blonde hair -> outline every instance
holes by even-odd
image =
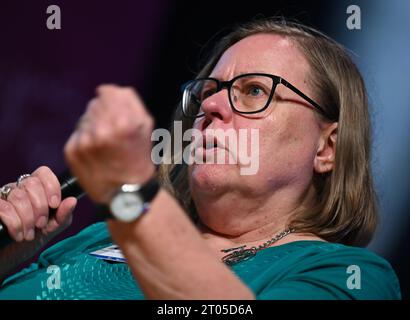
[[[315,202],[312,206],[294,214],[290,226],[301,232],[312,233],[328,241],[351,245],[366,246],[371,239],[377,224],[377,203],[370,169],[370,124],[367,93],[361,74],[344,48],[326,35],[312,28],[280,18],[253,21],[240,26],[219,41],[206,64],[199,73],[198,77],[208,76],[224,52],[235,43],[254,34],[269,33],[285,36],[296,43],[308,61],[311,69],[309,76],[314,95],[313,97],[338,124],[338,133],[336,148],[335,166],[331,172],[324,174],[315,174],[313,181],[317,191]],[[182,206],[195,218],[197,213],[189,190],[187,165],[161,165],[160,171],[163,185],[178,198]],[[174,116],[174,120],[182,120],[183,130],[191,128],[193,123],[192,119],[184,118],[179,104]]]

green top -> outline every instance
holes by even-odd
[[[317,241],[298,241],[261,250],[255,256],[232,267],[233,272],[252,289],[258,299],[401,299],[400,287],[396,276],[389,263],[373,253],[365,249]],[[104,221],[90,226],[74,236],[58,243],[42,253],[37,263],[8,278],[0,289],[0,300],[7,299],[144,299],[143,294],[134,280],[126,263],[108,262],[90,255],[88,253],[113,244]],[[56,269],[56,265],[59,269],[59,288],[56,288]]]

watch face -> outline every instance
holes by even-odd
[[[143,199],[139,195],[135,193],[121,193],[116,195],[111,202],[110,207],[112,214],[119,220],[125,222],[130,222],[138,218],[142,212],[144,207]]]

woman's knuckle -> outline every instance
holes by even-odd
[[[125,96],[130,97],[135,97],[135,91],[132,87],[128,86],[122,88],[122,92],[123,92]]]
[[[41,176],[42,175],[46,175],[51,173],[51,169],[49,167],[45,166],[40,166],[36,171],[37,174]]]
[[[28,178],[24,181],[24,188],[28,189],[29,190],[37,191],[41,186],[41,183],[38,177],[32,176]]]
[[[124,117],[120,116],[113,121],[113,130],[116,134],[120,134],[130,129],[127,127],[129,126],[128,121],[129,120]]]
[[[23,201],[27,199],[27,195],[26,191],[23,190],[18,188],[16,188],[12,190],[8,198],[11,201]]]
[[[65,158],[72,158],[75,153],[75,148],[74,139],[70,138],[68,142],[65,145],[63,150]]]
[[[80,154],[87,153],[89,149],[90,142],[90,138],[88,133],[87,133],[84,132],[79,134],[76,145],[75,145],[71,151],[71,156],[79,155]]]
[[[111,141],[112,137],[112,135],[111,130],[104,125],[100,125],[102,126],[97,127],[94,140],[96,147],[101,147],[107,144]]]
[[[96,108],[98,105],[99,98],[98,100],[98,98],[95,98],[91,99],[88,103],[86,108],[87,110],[87,112],[92,110]]]
[[[6,214],[11,215],[15,213],[14,208],[11,203],[5,201],[1,201],[0,206],[0,211],[5,213]]]

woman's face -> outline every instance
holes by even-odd
[[[233,129],[237,132],[241,129],[257,129],[259,133],[258,150],[259,168],[255,174],[247,175],[241,174],[242,164],[194,164],[189,167],[190,182],[193,198],[197,205],[201,206],[201,200],[222,196],[228,192],[249,197],[264,197],[284,187],[294,184],[309,185],[311,181],[321,133],[321,127],[317,115],[302,98],[281,84],[276,87],[274,98],[266,110],[251,117],[236,113],[231,109],[226,88],[204,100],[202,106],[206,116],[195,119],[194,128],[201,130],[205,134],[205,129]],[[317,99],[309,85],[308,75],[309,65],[302,53],[292,41],[282,36],[271,34],[258,34],[246,38],[233,45],[223,55],[209,76],[224,81],[242,74],[256,72],[273,74],[284,78],[314,100]],[[250,148],[248,139],[247,151],[250,152]],[[221,150],[212,150],[217,153]]]

